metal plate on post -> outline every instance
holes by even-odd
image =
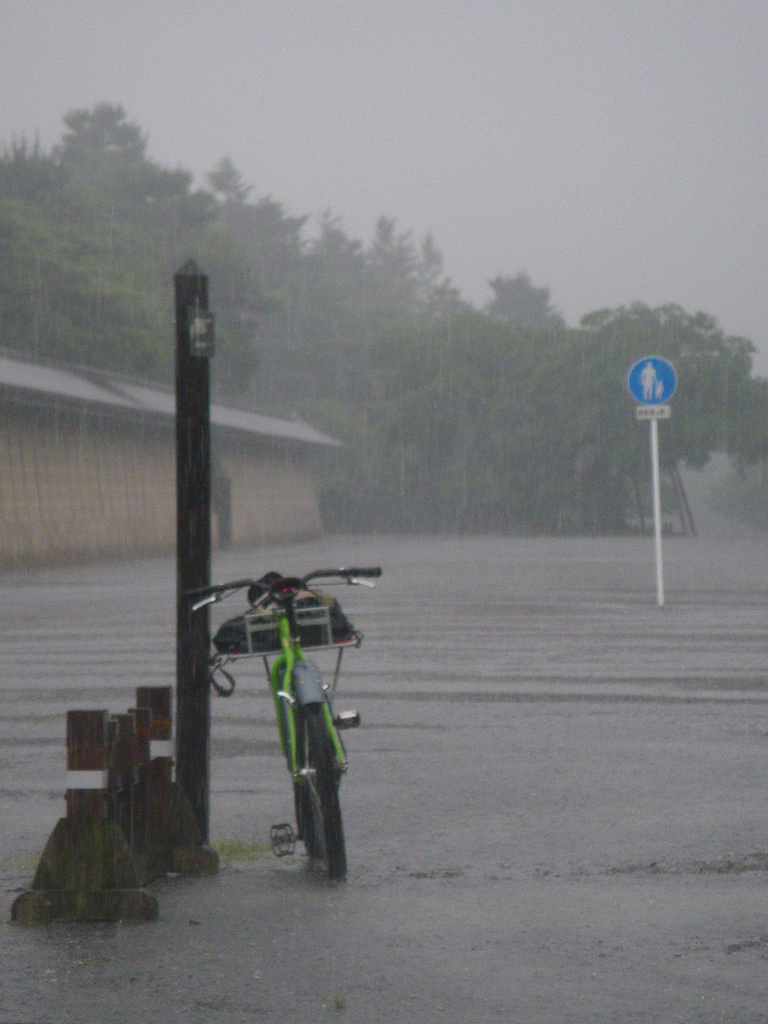
[[[635,418],[639,421],[669,419],[671,418],[671,407],[668,405],[654,405],[652,406],[637,406],[635,409]]]
[[[203,310],[193,305],[188,311],[188,319],[189,345],[190,355],[200,358],[210,358],[214,353],[214,315],[206,310]]]

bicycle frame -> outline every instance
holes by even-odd
[[[298,703],[293,684],[293,670],[297,662],[306,660],[299,638],[291,635],[290,619],[287,612],[282,609],[277,618],[279,636],[282,653],[276,657],[270,669],[266,656],[264,660],[274,702],[282,751],[286,759],[289,770],[294,780],[299,779],[300,769],[298,756],[295,708]],[[322,706],[323,718],[334,748],[341,772],[347,772],[346,752],[334,720],[330,699],[325,685]]]

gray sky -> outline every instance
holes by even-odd
[[[642,300],[654,306],[668,301],[716,315],[727,332],[745,334],[762,350],[757,368],[768,374],[768,3],[730,0],[504,0],[356,0],[177,0],[5,0],[0,9],[0,36],[3,40],[0,142],[37,133],[46,147],[60,138],[64,112],[104,101],[120,103],[149,136],[149,155],[165,165],[193,170],[200,184],[223,155],[230,155],[257,197],[269,194],[293,214],[336,212],[351,235],[369,240],[379,215],[394,216],[418,241],[430,230],[445,256],[445,269],[467,298],[479,306],[489,300],[488,278],[525,269],[535,284],[549,286],[554,302],[572,325],[587,311]]]

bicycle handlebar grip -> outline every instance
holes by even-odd
[[[345,574],[353,577],[368,578],[379,578],[382,574],[382,569],[379,565],[375,567],[355,567],[345,570]]]

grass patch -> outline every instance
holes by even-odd
[[[235,861],[254,861],[260,858],[269,851],[269,847],[264,843],[257,841],[251,842],[236,838],[226,837],[214,842],[214,848],[219,855],[221,863],[225,864]]]
[[[0,873],[7,874],[33,874],[36,870],[42,853],[25,852],[17,854],[11,853],[5,854],[0,860]]]

